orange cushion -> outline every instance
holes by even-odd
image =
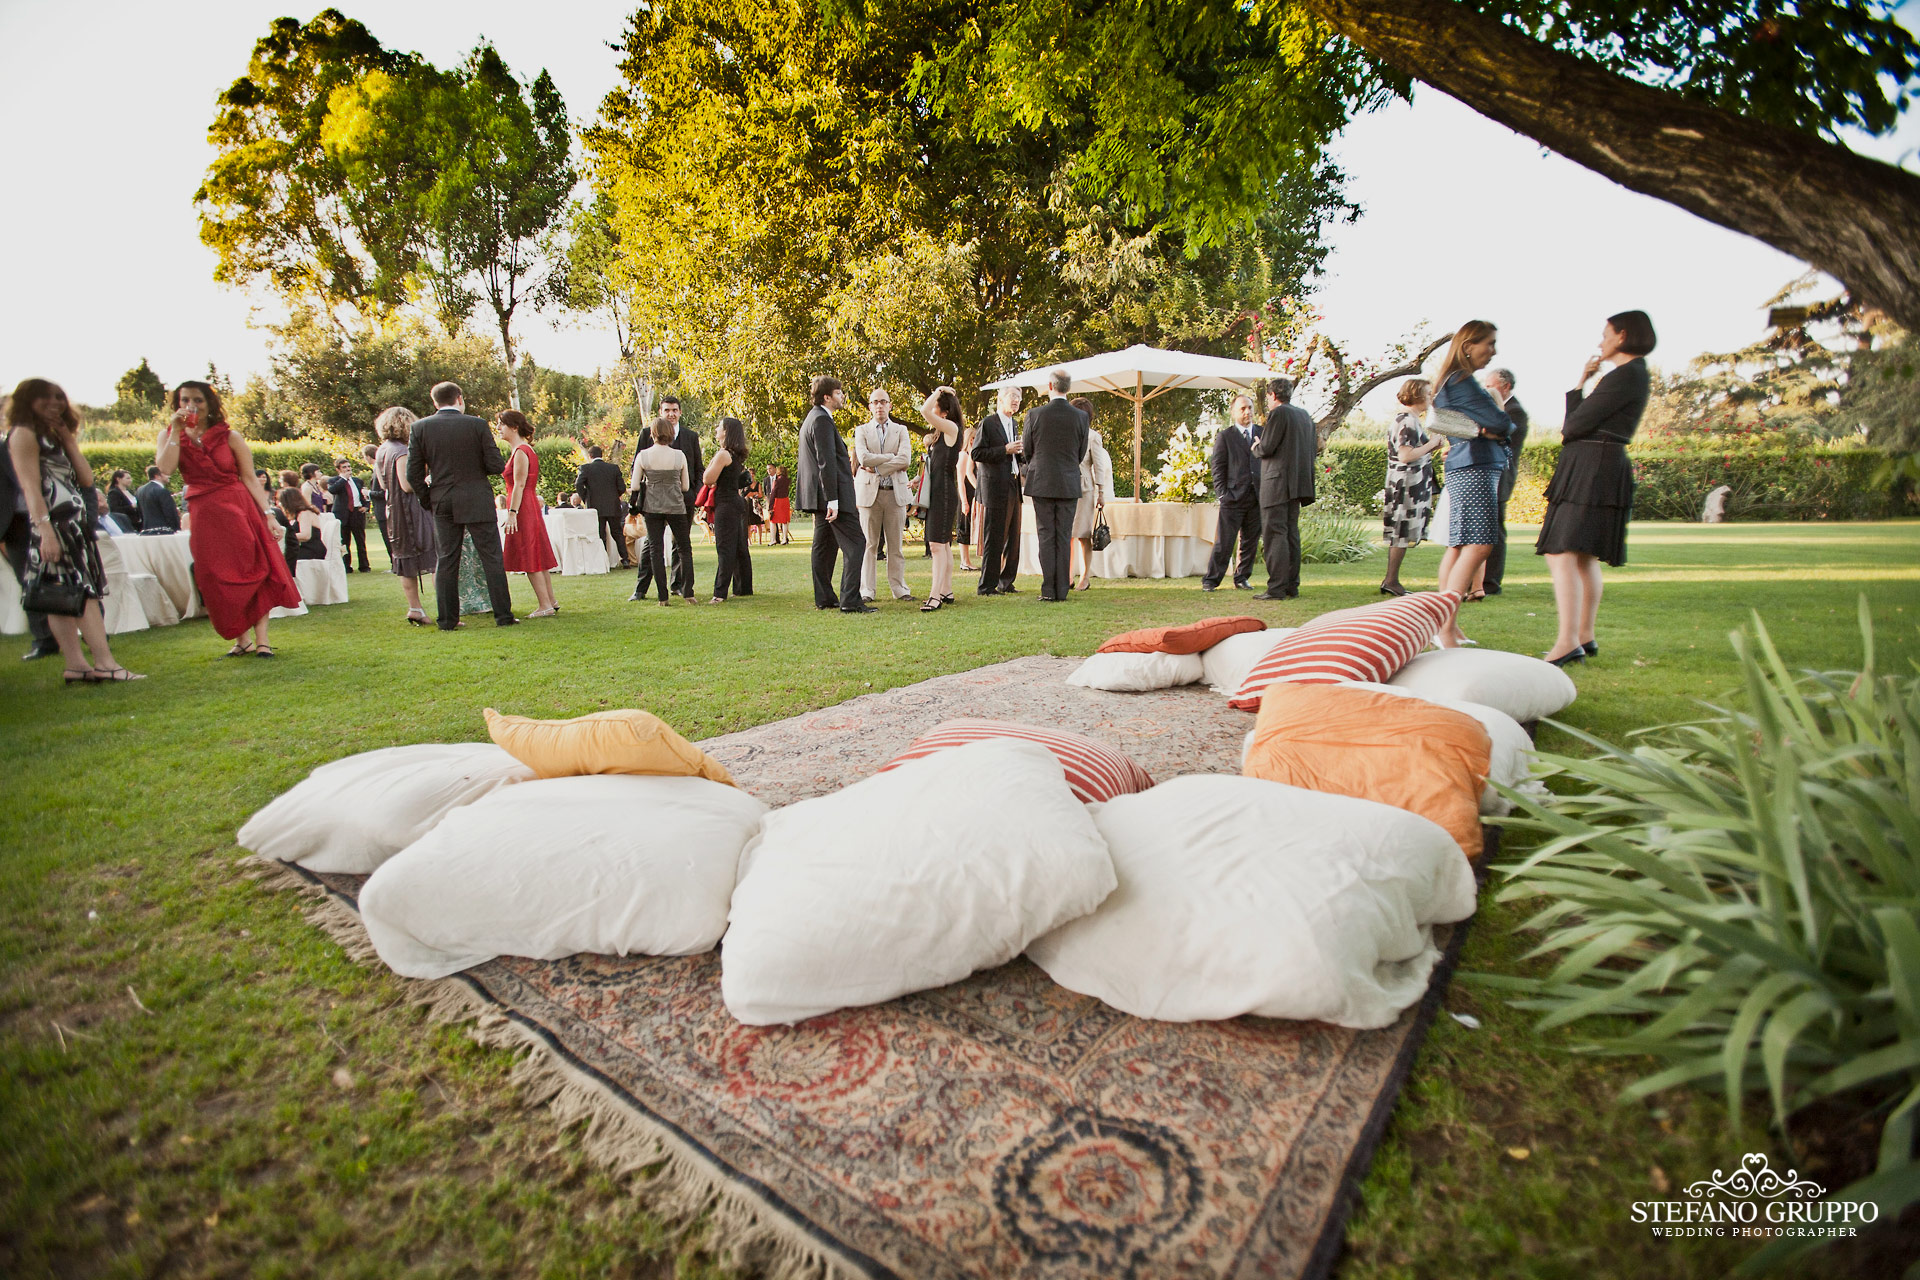
[[[1314,790],[1372,800],[1427,817],[1450,833],[1470,859],[1477,859],[1484,848],[1477,804],[1491,759],[1491,740],[1479,721],[1463,713],[1424,701],[1340,686],[1278,682],[1267,685],[1243,767],[1244,775]]]
[[[492,741],[544,779],[601,774],[696,776],[731,786],[737,785],[726,768],[650,713],[635,709],[610,710],[561,721],[537,720],[485,708],[483,712]],[[644,825],[644,814],[635,819]]]
[[[1259,618],[1242,616],[1209,618],[1179,626],[1143,629],[1120,634],[1108,640],[1096,651],[1100,653],[1131,652],[1162,652],[1172,654],[1190,654],[1202,652],[1232,635],[1266,629],[1266,623]]]

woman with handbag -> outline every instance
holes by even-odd
[[[928,427],[924,448],[923,473],[925,480],[925,538],[932,561],[932,585],[921,612],[934,612],[955,601],[952,591],[952,547],[957,521],[960,517],[960,441],[964,430],[956,391],[950,386],[937,387],[920,408]]]
[[[1547,507],[1535,552],[1546,557],[1555,592],[1558,634],[1545,660],[1561,666],[1598,655],[1595,627],[1602,591],[1601,562],[1617,567],[1626,563],[1626,534],[1634,493],[1632,466],[1626,452],[1650,400],[1651,378],[1644,357],[1655,348],[1656,336],[1650,319],[1644,311],[1629,311],[1610,316],[1603,327],[1598,353],[1587,360],[1577,386],[1567,393],[1561,453],[1546,491]],[[1584,389],[1604,363],[1612,366],[1588,395]]]
[[[43,379],[27,379],[17,387],[8,405],[8,452],[23,511],[15,511],[6,531],[6,553],[22,585],[24,610],[45,615],[50,632],[65,659],[64,684],[119,682],[146,678],[118,665],[110,650],[100,602],[106,594],[106,577],[94,541],[89,496],[94,476],[77,442],[78,417],[60,386]]]
[[[174,413],[159,434],[155,459],[164,477],[178,468],[186,480],[185,494],[191,515],[189,544],[195,583],[216,633],[235,642],[226,657],[275,657],[268,635],[270,611],[276,607],[297,608],[302,600],[287,566],[281,541],[268,527],[271,503],[255,472],[251,452],[245,440],[229,428],[218,393],[206,382],[188,381],[176,386],[169,400]]]
[[[1501,404],[1474,375],[1489,363],[1496,352],[1497,328],[1489,322],[1472,319],[1455,332],[1433,383],[1434,391],[1425,424],[1429,432],[1452,438],[1443,466],[1448,495],[1448,547],[1440,566],[1439,587],[1466,600],[1484,596],[1471,594],[1475,576],[1492,549],[1498,530],[1498,482],[1508,460],[1503,442],[1514,426]],[[1467,642],[1455,618],[1435,637],[1440,647],[1457,647]]]
[[[640,558],[641,574],[631,600],[643,600],[651,577],[657,583],[660,605],[670,605],[666,536],[671,529],[677,563],[690,564],[690,525],[692,517],[685,504],[689,481],[686,455],[672,444],[678,433],[673,423],[663,416],[655,418],[650,429],[654,443],[636,455],[634,469],[642,490],[641,505],[650,552]]]
[[[1088,590],[1090,585],[1091,554],[1110,545],[1111,534],[1105,529],[1104,504],[1112,492],[1112,472],[1110,456],[1099,433],[1090,426],[1087,452],[1081,463],[1081,496],[1076,509],[1072,533],[1079,558],[1079,572],[1075,590]],[[1069,404],[1087,414],[1090,425],[1094,417],[1094,405],[1088,397],[1074,397]]]

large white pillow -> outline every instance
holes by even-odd
[[[1530,655],[1475,647],[1428,651],[1412,658],[1388,683],[1430,699],[1451,699],[1491,706],[1524,724],[1557,714],[1576,699],[1576,686],[1563,670]]]
[[[526,782],[450,814],[431,832],[380,867],[362,888],[358,904],[370,938],[384,962],[404,977],[439,978],[504,954],[554,960],[578,953],[686,955],[710,950],[723,933],[741,851],[757,830],[768,806],[737,788],[690,776],[593,775]]]
[[[1173,1021],[1224,1019],[1249,1014],[1373,1028],[1388,1025],[1423,994],[1439,954],[1429,926],[1466,918],[1476,907],[1474,874],[1454,837],[1425,817],[1374,802],[1231,775],[1187,775],[1099,806],[1094,818],[1113,855],[1120,886],[1096,911],[1037,940],[1026,953],[1058,983],[1136,1016]]]
[[[1262,631],[1240,633],[1226,638],[1202,653],[1203,671],[1202,678],[1212,691],[1232,697],[1239,691],[1252,667],[1278,643],[1294,632],[1297,628],[1270,628]]]
[[[1015,957],[1036,937],[1094,909],[1115,887],[1114,864],[1086,806],[1073,794],[1056,757],[1040,745],[1011,739],[986,739],[907,762],[835,793],[774,810],[745,854],[722,949],[722,994],[733,1017],[753,1025],[788,1024],[845,1007],[875,1004],[914,991],[942,986]]]
[[[1130,692],[1155,690],[1193,683],[1201,679],[1204,671],[1203,658],[1198,654],[1173,654],[1158,652],[1113,652],[1092,654],[1068,677],[1064,683],[1105,690]]]
[[[1358,689],[1427,701],[1471,716],[1483,725],[1491,741],[1491,753],[1487,787],[1483,788],[1479,803],[1480,814],[1488,816],[1506,816],[1513,806],[1493,788],[1495,783],[1514,789],[1544,794],[1544,784],[1531,779],[1531,767],[1535,754],[1534,742],[1519,723],[1506,713],[1483,704],[1451,698],[1430,697],[1413,690],[1386,683],[1350,681],[1344,685]]]
[[[318,767],[304,780],[259,810],[238,832],[237,843],[260,856],[299,865],[316,872],[367,874],[429,831],[450,811],[470,804],[504,786],[533,779],[535,773],[492,742],[390,747],[354,755]]]

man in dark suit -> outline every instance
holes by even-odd
[[[506,463],[485,421],[465,413],[463,393],[455,383],[438,383],[429,392],[437,411],[415,423],[412,429],[406,472],[408,485],[434,518],[438,549],[436,580],[437,625],[443,630],[461,628],[458,579],[463,537],[470,535],[481,563],[497,626],[516,624],[505,572],[491,477],[504,474]]]
[[[1063,368],[1049,373],[1049,401],[1026,414],[1023,455],[1025,459],[1024,492],[1034,501],[1042,582],[1040,600],[1060,603],[1068,598],[1070,575],[1070,551],[1075,513],[1081,493],[1081,464],[1088,450],[1090,419],[1065,399],[1073,377]]]
[[[1291,403],[1293,379],[1277,378],[1268,385],[1275,402],[1251,447],[1254,456],[1261,461],[1259,493],[1268,584],[1266,590],[1254,599],[1281,600],[1298,597],[1300,571],[1299,510],[1315,501],[1316,428],[1310,415]]]
[[[139,529],[144,534],[162,535],[178,532],[180,528],[180,517],[178,509],[158,466],[149,466],[146,471],[148,481],[134,492],[139,511]]]
[[[662,413],[676,428],[676,437],[673,444],[687,459],[689,487],[685,494],[686,511],[691,514],[696,512],[695,502],[705,469],[705,461],[700,438],[693,428],[681,422],[681,406],[677,396],[669,395],[662,399]],[[695,599],[695,574],[690,552],[685,558],[675,554],[672,558],[670,588],[689,601]]]
[[[1254,405],[1251,397],[1242,393],[1232,400],[1232,423],[1217,433],[1210,457],[1211,478],[1219,509],[1215,545],[1200,587],[1205,591],[1216,591],[1233,556],[1236,537],[1241,543],[1233,571],[1233,585],[1238,589],[1251,590],[1250,576],[1260,534],[1258,465],[1251,448],[1260,431],[1253,421]]]
[[[619,568],[631,568],[631,563],[627,556],[623,525],[625,510],[623,481],[618,467],[604,460],[600,446],[589,446],[589,461],[578,470],[575,491],[586,505],[597,514],[599,536],[604,540],[611,538],[620,558]]]
[[[5,554],[16,576],[24,569],[29,557],[31,542],[37,535],[28,513],[27,505],[19,489],[9,451],[0,448],[0,533],[4,534]],[[29,661],[58,654],[60,650],[52,635],[44,613],[28,612],[26,617],[32,640],[22,659]]]
[[[975,461],[977,495],[983,506],[982,565],[977,594],[984,596],[1013,593],[1020,555],[1023,489],[1021,480],[1022,444],[1018,414],[1023,394],[1019,387],[1003,387],[998,393],[997,410],[979,423],[972,455]]]
[[[366,536],[369,501],[365,487],[352,475],[351,460],[341,456],[335,460],[335,475],[325,483],[332,500],[332,510],[340,522],[342,559],[346,572],[353,573],[352,552],[357,545],[361,573],[370,572],[367,555]]]
[[[1497,517],[1496,538],[1485,565],[1483,587],[1487,595],[1501,594],[1507,551],[1507,509],[1516,484],[1521,453],[1529,427],[1529,416],[1517,400],[1513,398],[1514,378],[1510,370],[1497,368],[1488,371],[1487,381],[1497,398],[1504,401],[1504,407],[1514,426],[1504,443],[1507,451],[1507,467],[1500,473],[1497,490]]]
[[[878,611],[860,597],[860,575],[867,545],[856,514],[857,498],[848,449],[831,416],[847,402],[840,381],[825,375],[814,377],[811,387],[813,407],[801,426],[797,463],[797,506],[814,514],[811,562],[816,609],[838,608],[843,613],[873,614]],[[843,561],[838,599],[833,592],[832,575],[836,550]]]

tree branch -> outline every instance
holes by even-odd
[[[1920,330],[1920,176],[1862,156],[1840,145],[1684,99],[1557,50],[1451,0],[1304,0],[1309,9],[1366,52],[1514,130],[1636,192],[1674,204],[1718,225],[1746,234],[1836,276],[1862,301],[1881,308],[1903,326]]]
[[[1317,447],[1323,448],[1330,437],[1344,422],[1355,406],[1377,387],[1396,378],[1414,376],[1420,373],[1426,359],[1436,350],[1452,338],[1449,332],[1429,341],[1418,352],[1399,364],[1374,374],[1355,386],[1350,383],[1348,370],[1342,354],[1334,343],[1316,335],[1316,341],[1334,363],[1339,381],[1339,389],[1326,413],[1316,423]]]

